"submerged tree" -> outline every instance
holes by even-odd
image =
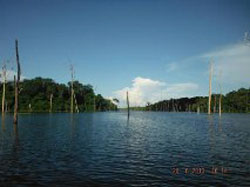
[[[51,114],[53,107],[53,93],[51,93],[50,96],[50,107],[49,111]]]
[[[3,86],[2,97],[2,116],[5,112],[5,102],[6,88],[6,65],[4,62],[2,69],[2,82]]]
[[[71,72],[71,105],[70,109],[71,113],[74,113],[74,103],[75,105],[75,111],[78,112],[79,112],[79,109],[77,99],[75,93],[74,86],[74,82],[75,74],[73,65],[72,64],[70,68]]]
[[[15,41],[16,52],[16,56],[17,70],[17,78],[18,79],[14,78],[15,82],[14,80],[15,84],[15,100],[14,115],[14,124],[17,124],[18,120],[18,113],[19,97],[19,84],[21,71],[19,59],[18,43],[18,40]]]
[[[129,95],[127,90],[126,95],[127,93],[127,106],[128,118],[130,114],[129,98]]]
[[[222,74],[220,70],[219,78],[220,76],[219,85],[220,92],[219,101],[219,116],[221,116],[222,110],[222,92],[221,79],[221,74]]]
[[[211,114],[211,97],[212,83],[212,79],[211,81],[212,77],[212,67],[213,69],[212,65],[213,66],[212,62],[213,64],[212,60],[210,63],[210,67],[209,80],[209,90],[208,105],[208,114]]]

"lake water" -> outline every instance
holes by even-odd
[[[132,112],[128,120],[126,112],[105,112],[103,113],[63,114],[20,114],[18,127],[13,126],[11,114],[1,119],[0,142],[0,186],[8,186],[18,184],[22,186],[30,185],[45,186],[127,186],[213,186],[217,185],[250,186],[250,114],[223,114],[221,118],[216,115],[209,116],[205,114],[185,113],[150,112]]]

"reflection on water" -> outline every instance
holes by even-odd
[[[20,115],[18,126],[13,125],[13,115],[7,115],[1,119],[0,144],[0,186],[7,186],[19,184],[24,185],[41,185],[48,186],[52,185],[65,186],[168,186],[187,185],[185,186],[214,185],[250,186],[250,148],[250,128],[249,124],[250,116],[246,114],[224,114],[221,118],[216,115],[212,115],[188,113],[144,112],[131,112],[129,117],[126,112],[108,112],[106,113],[66,114],[42,114]],[[193,172],[193,168],[204,168],[204,175]],[[173,168],[178,169],[178,172],[173,173]],[[213,173],[216,167],[218,173]]]

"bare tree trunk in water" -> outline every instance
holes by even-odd
[[[5,102],[6,88],[5,90],[6,86],[6,64],[4,64],[2,68],[2,79],[3,81],[2,80],[3,84],[2,101],[2,115],[4,115],[5,111]]]
[[[73,106],[74,108],[73,104],[74,92],[73,86],[74,76],[74,71],[73,73],[74,69],[73,71],[73,65],[71,65],[71,103],[70,112],[73,113],[74,111]]]
[[[221,80],[221,76],[222,72],[220,70],[219,77],[220,77],[219,84],[220,91],[219,104],[219,116],[221,116],[222,110],[222,93]]]
[[[53,94],[50,94],[50,108],[49,112],[51,113],[53,108]]]
[[[222,95],[223,94],[220,94],[219,101],[219,116],[221,116],[222,110],[221,109]]]
[[[76,95],[74,94],[75,108],[76,112],[79,113],[79,110],[77,102]]]
[[[172,111],[175,112],[174,99],[172,101]]]
[[[14,85],[15,95],[14,110],[14,124],[17,124],[17,108],[16,110],[17,106],[17,88],[16,79],[16,75],[14,75]]]
[[[197,114],[201,113],[200,112],[200,106],[198,106],[197,109]]]
[[[129,103],[129,99],[128,90],[127,92],[127,105],[128,117],[130,114],[130,110]]]
[[[212,77],[212,61],[210,62],[210,66],[209,81],[209,91],[208,106],[208,113],[210,116],[211,112],[211,95],[212,83],[212,79],[211,81]]]
[[[178,103],[175,104],[176,112],[179,112],[178,107]]]
[[[19,59],[18,44],[18,40],[15,40],[16,54],[17,71],[17,81],[15,76],[14,78],[15,86],[15,99],[14,114],[14,124],[17,124],[18,122],[18,112],[19,96],[19,87],[20,75],[20,71],[21,71]]]

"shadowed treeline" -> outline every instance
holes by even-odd
[[[164,111],[183,112],[187,111],[194,112],[207,112],[208,110],[208,97],[195,97],[191,98],[185,98],[175,99],[165,100],[152,104],[148,104],[145,108],[145,110],[154,111]],[[230,92],[225,95],[222,96],[222,112],[232,112],[249,113],[250,111],[250,88],[247,89],[245,88],[238,89],[240,90]],[[218,94],[212,94],[211,105],[212,112],[218,112],[219,100],[220,95]]]

